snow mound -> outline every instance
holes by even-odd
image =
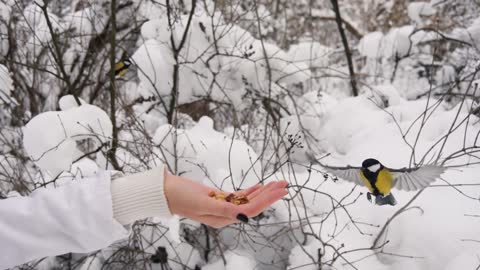
[[[370,92],[372,96],[372,98],[378,106],[383,107],[388,107],[394,105],[399,105],[402,101],[403,100],[399,92],[393,85],[389,84],[385,84],[381,85],[375,86],[372,87]]]
[[[59,106],[62,111],[65,111],[73,108],[78,107],[77,101],[75,99],[73,95],[66,95],[62,97],[61,97],[59,101]],[[79,98],[81,104],[87,104],[83,99]]]
[[[360,41],[358,47],[360,54],[366,57],[375,59],[380,58],[405,57],[410,53],[413,40],[411,40],[410,35],[413,31],[415,27],[408,25],[398,28],[393,28],[385,35],[380,32],[372,32],[365,35]]]
[[[475,19],[469,27],[465,28],[455,28],[452,34],[454,37],[464,41],[472,44],[476,44],[480,43],[480,16],[479,18]]]
[[[232,104],[238,109],[242,107],[242,98],[246,92],[251,90],[265,93],[274,88],[273,84],[296,84],[308,80],[311,76],[308,66],[301,62],[292,61],[287,53],[275,45],[257,40],[247,31],[237,26],[224,23],[221,17],[216,15],[211,18],[205,15],[195,15],[191,22],[191,27],[184,42],[189,46],[179,51],[177,59],[179,63],[178,77],[179,91],[178,100],[180,104],[192,102],[207,96],[215,100]],[[174,66],[177,64],[172,52],[171,35],[176,47],[179,45],[188,20],[188,16],[182,16],[175,26],[173,32],[169,31],[168,23],[165,18],[158,18],[147,21],[142,27],[141,31],[142,35],[146,40],[137,50],[132,57],[138,68],[138,74],[141,83],[139,87],[148,93],[169,96],[172,90]],[[212,18],[218,26],[212,29]]]
[[[68,171],[74,161],[83,155],[81,151],[77,149],[76,141],[89,138],[96,144],[96,147],[109,142],[111,138],[112,125],[108,116],[103,110],[95,106],[87,104],[83,104],[82,106],[70,108],[64,111],[57,112],[55,111],[45,112],[38,115],[31,119],[23,129],[23,142],[25,149],[37,166],[49,172],[53,175],[57,175],[64,171]]]
[[[409,18],[418,24],[422,24],[424,20],[423,19],[422,17],[426,17],[430,16],[435,15],[437,11],[436,10],[432,4],[428,2],[413,2],[415,3],[410,3],[408,7],[408,14]]]
[[[52,39],[52,37],[44,13],[39,5],[43,5],[43,1],[35,1],[27,6],[24,10],[23,15],[28,25],[35,34],[30,36],[27,45],[28,49],[36,55],[41,52],[43,46]],[[54,31],[57,31],[61,29],[61,20],[50,10],[48,10],[48,16],[51,23]]]
[[[295,63],[302,63],[307,64],[309,68],[315,68],[328,66],[329,62],[329,56],[333,51],[333,49],[322,44],[318,42],[308,41],[310,42],[301,42],[297,44],[292,45],[288,51],[288,55],[291,61]]]
[[[369,58],[378,58],[382,55],[381,52],[381,45],[383,37],[383,34],[380,32],[371,32],[366,35],[360,40],[358,48],[361,54],[362,55]]]
[[[163,125],[158,128],[153,139],[155,143],[161,146],[156,150],[158,155],[169,166],[170,170],[179,173],[187,177],[201,181],[207,185],[216,187],[226,191],[232,191],[245,188],[258,183],[261,172],[261,166],[258,160],[258,157],[251,147],[247,145],[244,141],[237,140],[218,132],[213,129],[213,119],[203,116],[193,128],[189,129],[176,129],[169,125]],[[178,161],[175,163],[175,156],[171,153],[175,153],[174,149],[176,149]]]

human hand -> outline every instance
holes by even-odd
[[[240,205],[236,205],[225,201],[212,199],[209,195],[210,191],[220,192],[219,190],[201,184],[195,181],[165,172],[165,179],[164,188],[170,211],[174,214],[188,218],[216,228],[220,228],[238,222],[248,222],[248,217],[253,217],[258,215],[266,208],[287,194],[286,186],[288,185],[288,181],[277,181],[271,182],[265,185],[258,184],[242,191],[234,192],[235,195],[243,195],[247,197],[250,202]]]

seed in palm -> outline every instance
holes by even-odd
[[[235,204],[236,205],[240,205],[248,203],[249,201],[247,197],[243,195],[236,195],[233,193],[227,194],[222,192],[218,192],[212,191],[209,193],[209,197],[211,197],[217,200],[220,200]]]

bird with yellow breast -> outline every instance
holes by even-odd
[[[378,205],[395,205],[397,202],[391,191],[394,188],[407,191],[413,191],[425,188],[437,179],[445,170],[442,166],[428,165],[415,168],[410,168],[394,169],[386,167],[376,159],[368,158],[362,162],[362,167],[356,167],[349,166],[345,167],[338,167],[328,166],[321,164],[330,174],[347,181],[352,182],[358,185],[365,185],[368,189],[367,198],[370,202],[372,199],[372,195],[375,196],[375,203]]]

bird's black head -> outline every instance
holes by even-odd
[[[364,160],[362,163],[362,168],[365,170],[369,169],[368,170],[374,173],[383,168],[383,166],[378,160],[371,158],[368,159]]]
[[[127,67],[128,68],[132,63],[129,59],[123,59],[123,62],[126,68]]]
[[[380,162],[378,160],[371,158],[367,159],[365,159],[362,163],[362,167],[366,169],[367,168],[373,165],[380,164]]]

